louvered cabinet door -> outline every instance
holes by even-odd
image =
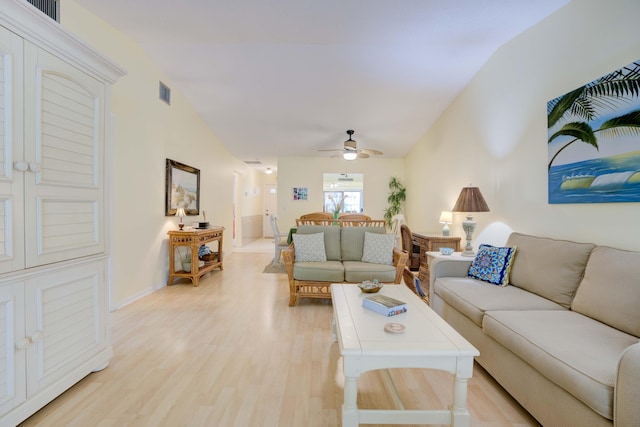
[[[22,39],[0,26],[0,274],[21,269],[25,267],[23,232],[24,225],[23,200],[23,173],[19,169],[24,165],[17,163],[14,171],[14,161],[22,160],[23,142],[23,111],[22,88],[23,44]]]
[[[25,351],[29,343],[25,338],[24,329],[24,302],[23,283],[18,284],[0,285],[0,417],[26,399],[25,364]]]
[[[25,139],[24,160],[29,166],[24,175],[25,205],[26,267],[31,267],[101,253],[105,251],[104,236],[104,128],[105,88],[103,84],[61,60],[25,41]]]
[[[27,281],[25,288],[25,306],[26,334],[30,341],[27,357],[27,395],[30,396],[51,385],[60,381],[68,381],[68,387],[86,375],[86,368],[82,366],[88,364],[90,370],[99,367],[92,363],[92,358],[107,348],[107,323],[105,305],[106,301],[104,261],[94,261],[44,274]],[[79,368],[82,372],[79,378],[73,375]]]

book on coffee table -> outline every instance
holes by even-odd
[[[407,305],[405,302],[383,295],[377,294],[363,298],[363,307],[377,312],[388,317],[403,313],[407,311]]]

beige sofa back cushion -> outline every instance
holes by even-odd
[[[517,246],[518,248],[511,271],[510,280],[511,284],[536,294],[569,308],[579,284],[582,279],[587,261],[590,253],[595,246],[594,244],[574,242],[527,235],[519,233],[512,233],[507,241],[506,246]]]
[[[341,227],[341,255],[343,261],[361,261],[363,256],[364,240],[365,232],[384,234],[386,231],[384,227],[366,227],[357,226],[353,227]]]
[[[577,290],[571,309],[629,334],[640,337],[640,252],[633,252],[604,247],[596,247],[592,252],[586,267],[584,278]]]
[[[296,233],[305,234],[314,234],[323,232],[324,234],[326,257],[328,261],[341,261],[340,234],[340,226],[334,226],[306,225],[302,225],[297,227]]]

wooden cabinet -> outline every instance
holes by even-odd
[[[432,252],[439,251],[440,248],[444,247],[453,248],[455,252],[459,252],[460,248],[461,238],[452,236],[442,236],[441,234],[416,232],[412,232],[412,243],[420,248],[420,268],[428,279],[429,275],[429,269],[427,259],[427,252]]]
[[[461,237],[445,236],[436,233],[412,232],[412,245],[419,247],[419,261],[418,277],[420,280],[422,291],[427,295],[423,298],[429,303],[430,298],[429,294],[430,290],[430,279],[429,260],[428,253],[433,253],[443,247],[453,248],[456,253],[460,251]],[[405,283],[413,279],[405,279]]]
[[[222,251],[224,227],[213,227],[209,229],[199,230],[176,230],[168,232],[169,238],[169,275],[167,285],[172,285],[176,278],[187,278],[191,280],[194,286],[199,286],[199,280],[201,276],[216,268],[223,269]],[[190,272],[183,269],[177,270],[175,265],[176,261],[175,255],[176,250],[181,247],[187,247],[190,260]],[[201,245],[206,245],[216,242],[216,247],[212,248],[212,255],[200,266],[200,260],[198,256],[198,252]]]
[[[0,12],[0,425],[17,425],[89,373],[106,367],[112,355],[108,326],[108,229],[110,220],[106,200],[109,190],[106,135],[110,86],[124,71],[68,33],[57,23],[26,2],[19,0],[3,0]]]

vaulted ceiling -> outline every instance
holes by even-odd
[[[569,0],[184,0],[75,0],[80,5],[137,41],[168,78],[170,86],[184,95],[225,146],[241,160],[259,160],[266,166],[275,167],[277,156],[332,156],[320,149],[341,148],[348,129],[354,129],[358,148],[370,148],[384,151],[384,157],[403,157],[469,82],[473,76],[499,47],[565,5]]]

